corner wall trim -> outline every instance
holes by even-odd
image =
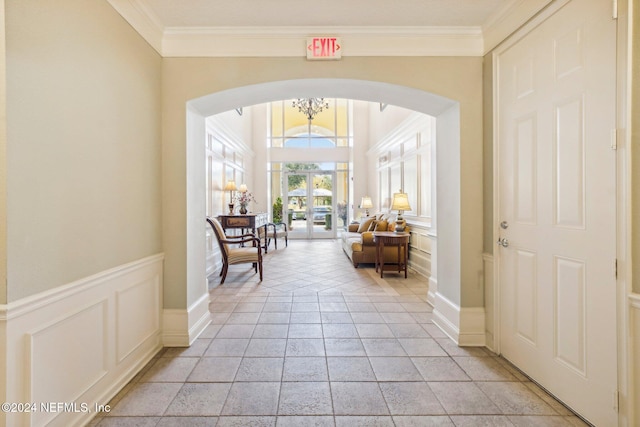
[[[436,303],[437,287],[438,289],[437,283],[437,279],[433,277],[429,277],[429,284],[427,298],[427,302],[431,304],[434,308]]]
[[[466,307],[462,308],[455,304],[438,292],[435,296],[434,315],[433,322],[459,346],[485,346],[486,339],[485,334],[485,311],[483,307]]]
[[[187,309],[163,309],[163,328],[162,341],[164,346],[169,347],[187,347],[195,340],[210,323],[211,319],[209,311],[209,294],[205,293],[194,303]]]

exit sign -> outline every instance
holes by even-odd
[[[341,59],[341,41],[339,37],[313,37],[307,39],[306,51],[308,60],[332,60]]]

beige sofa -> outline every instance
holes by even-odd
[[[376,247],[373,238],[373,231],[382,231],[393,230],[395,227],[395,216],[378,214],[378,215],[367,218],[360,223],[350,224],[347,232],[344,232],[341,237],[343,249],[356,268],[362,263],[375,264],[376,254]],[[384,247],[384,256],[385,264],[393,264],[398,262],[397,255],[398,251],[396,247]],[[409,232],[409,226],[405,231]]]

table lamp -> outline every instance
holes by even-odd
[[[407,210],[411,210],[408,199],[408,195],[400,189],[398,193],[394,193],[392,203],[391,210],[398,210],[398,216],[396,220],[396,225],[395,232],[403,232],[406,226],[406,222],[402,216],[403,211]]]
[[[371,197],[367,196],[363,196],[361,200],[360,208],[365,209],[365,216],[369,217],[369,209],[373,207],[372,201]]]
[[[223,190],[225,191],[229,191],[230,196],[229,205],[228,203],[229,209],[229,215],[233,215],[234,208],[233,197],[233,191],[237,190],[236,186],[235,181],[231,180],[229,180],[225,186]]]

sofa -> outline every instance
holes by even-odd
[[[395,229],[395,216],[388,214],[378,214],[373,216],[365,218],[359,223],[350,224],[347,231],[342,233],[341,241],[343,250],[350,259],[356,269],[359,264],[375,264],[376,256],[376,247],[373,238],[373,231],[386,231]],[[385,264],[393,264],[398,262],[398,252],[397,247],[384,247],[384,256]],[[409,233],[409,226],[404,230]]]

